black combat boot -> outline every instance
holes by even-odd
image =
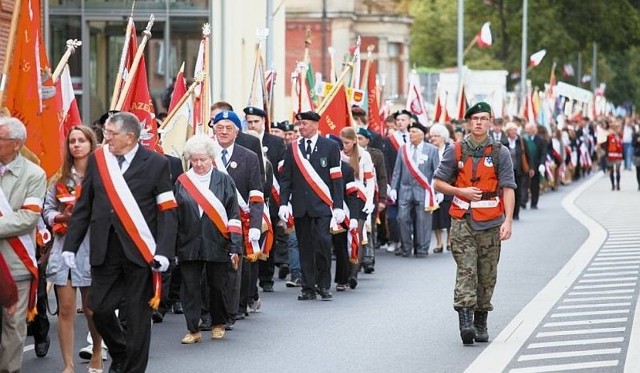
[[[373,273],[375,270],[374,264],[375,266],[374,252],[370,245],[365,245],[363,248],[363,254],[362,267],[364,271],[364,273],[369,274]]]
[[[475,311],[474,314],[474,323],[473,321],[476,336],[475,337],[475,342],[489,342],[489,337],[487,327],[487,321],[488,311]]]
[[[459,324],[460,334],[463,344],[466,345],[473,344],[475,337],[475,331],[473,327],[473,310],[470,308],[462,308],[458,310],[459,318]]]

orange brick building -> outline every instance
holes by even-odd
[[[4,62],[8,39],[13,8],[14,2],[13,0],[0,0],[0,66],[3,66]]]

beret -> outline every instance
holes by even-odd
[[[414,122],[410,124],[407,129],[409,130],[413,128],[417,129],[421,131],[426,134],[427,132],[427,128],[418,122]]]
[[[219,121],[224,120],[229,120],[233,122],[240,130],[241,126],[241,122],[237,115],[232,111],[222,111],[218,113],[217,113],[213,120],[214,125],[218,123]]]
[[[285,132],[294,132],[295,130],[295,125],[287,122],[286,127]]]
[[[118,110],[110,110],[100,116],[99,120],[98,120],[101,125],[104,125],[109,117],[110,117],[115,114],[121,112]]]
[[[285,121],[273,123],[271,127],[272,128],[278,129],[282,131],[286,131],[286,128],[289,123],[286,119]]]
[[[367,114],[365,110],[359,106],[355,105],[352,105],[351,109],[352,115],[359,116],[366,116]]]
[[[243,110],[246,115],[254,115],[266,118],[267,114],[265,111],[259,108],[251,106],[247,106],[249,107],[245,107]]]
[[[372,136],[371,132],[367,129],[361,127],[361,128],[358,129],[357,134],[360,135],[361,135],[369,139],[369,141],[372,137]]]
[[[340,137],[336,136],[332,134],[327,134],[325,137],[336,142],[341,150],[343,149],[343,143]]]
[[[465,119],[469,119],[472,115],[479,113],[487,113],[492,114],[492,112],[491,108],[489,104],[485,102],[479,102],[467,109],[464,117]]]
[[[397,119],[398,116],[403,114],[408,116],[411,118],[413,117],[413,113],[405,109],[404,109],[396,111],[393,115],[394,119]]]
[[[317,113],[313,111],[308,111],[306,112],[301,112],[297,114],[295,116],[297,120],[308,120],[318,122],[320,119],[320,115]]]

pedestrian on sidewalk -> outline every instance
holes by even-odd
[[[615,121],[610,124],[609,132],[607,139],[602,145],[606,153],[607,166],[612,187],[612,191],[616,190],[620,190],[620,177],[621,179],[620,170],[623,159],[623,148],[620,124],[619,122]]]
[[[515,199],[514,192],[516,188],[511,157],[508,148],[488,136],[488,130],[492,124],[492,111],[490,105],[484,102],[479,102],[467,110],[465,117],[469,122],[470,133],[445,151],[442,159],[435,173],[435,189],[443,193],[454,196],[450,210],[452,220],[451,235],[452,253],[457,265],[456,285],[454,292],[454,309],[459,313],[459,326],[461,339],[465,345],[488,341],[487,320],[488,311],[494,310],[491,300],[496,282],[498,261],[500,256],[501,241],[511,238],[512,220]]]

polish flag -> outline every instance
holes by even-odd
[[[537,52],[536,52],[530,56],[529,65],[531,68],[535,67],[539,65],[546,54],[546,49],[543,49]]]
[[[424,125],[428,123],[427,111],[426,106],[424,100],[420,91],[420,84],[419,77],[416,73],[412,73],[410,76],[408,93],[407,94],[407,99],[405,108],[417,116],[420,123]]]
[[[65,139],[70,129],[75,126],[81,126],[83,123],[80,114],[72,83],[68,65],[66,65],[62,72],[56,88],[60,95],[62,102],[62,118],[60,139]]]
[[[575,73],[574,74],[574,69],[572,65],[572,64],[568,63],[570,64],[565,64],[563,67],[563,77],[573,77]]]
[[[485,22],[477,35],[477,43],[478,47],[483,48],[488,48],[492,46],[492,36],[490,28],[490,22]]]

